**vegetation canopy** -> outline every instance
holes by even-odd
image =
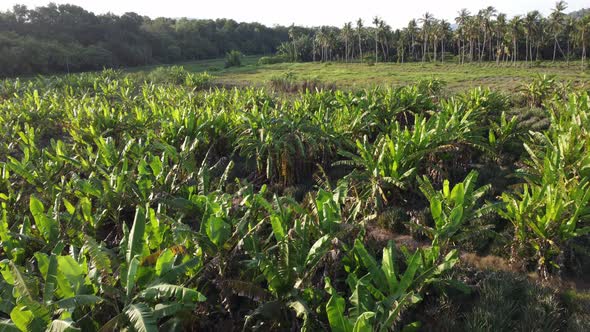
[[[392,31],[380,18],[336,28],[267,27],[228,20],[148,19],[134,14],[97,16],[74,6],[53,4],[31,10],[19,5],[0,15],[0,73],[20,77],[0,79],[0,331],[335,331],[340,332],[399,331],[590,331],[590,92],[585,67],[587,13],[565,14],[566,4],[560,1],[548,18],[534,12],[513,21],[489,7],[473,15],[462,10],[455,27],[428,14],[403,29]],[[73,73],[62,72],[149,64],[153,67]],[[163,66],[158,63],[211,57],[217,58]],[[52,76],[25,76],[55,71],[63,73]],[[504,77],[488,85],[491,73]],[[242,75],[258,76],[258,81],[241,80]]]

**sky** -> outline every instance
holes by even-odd
[[[449,20],[452,24],[458,10],[465,7],[473,13],[490,5],[509,16],[525,13],[535,9],[547,16],[557,0],[374,0],[370,1],[356,0],[300,0],[290,1],[264,0],[108,0],[52,0],[58,4],[68,3],[77,5],[98,14],[110,12],[121,15],[126,12],[133,12],[152,17],[167,17],[176,18],[185,17],[203,19],[230,18],[240,22],[259,22],[269,26],[294,24],[308,26],[329,25],[340,26],[349,21],[356,22],[357,18],[362,18],[367,26],[374,16],[378,16],[394,28],[405,27],[410,19],[418,18],[428,11],[437,18]],[[0,10],[6,10],[17,4],[24,4],[31,8],[48,4],[50,0],[0,0]],[[590,0],[569,0],[567,12],[590,6]]]

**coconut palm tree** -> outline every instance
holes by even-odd
[[[525,35],[525,62],[532,61],[532,48],[533,40],[537,26],[537,22],[540,15],[538,11],[532,11],[527,13],[523,20],[524,31]]]
[[[433,47],[433,59],[435,63],[437,60],[437,56],[438,42],[442,33],[440,21],[436,20],[433,20],[432,25],[431,36]]]
[[[381,20],[378,27],[378,33],[382,51],[383,53],[383,58],[386,63],[388,59],[389,50],[389,46],[388,42],[390,33],[391,35],[391,30],[390,26],[386,24],[383,20]]]
[[[431,33],[431,27],[434,16],[428,12],[426,12],[420,20],[422,24],[421,32],[422,36],[423,43],[422,62],[425,62],[427,50],[428,50],[428,43],[429,37]]]
[[[381,22],[381,20],[379,17],[375,16],[373,19],[373,23],[375,26],[375,61],[377,64],[378,60],[378,52],[379,34],[379,26]]]
[[[399,35],[397,39],[397,56],[398,62],[404,63],[405,51],[406,51],[405,46],[408,41],[409,37],[408,28],[404,28],[400,30]]]
[[[477,15],[472,17],[469,17],[466,23],[466,33],[468,37],[469,41],[469,54],[470,62],[474,62],[475,58],[474,54],[475,50],[475,44],[477,39],[479,46],[479,38],[480,34],[479,23],[480,19]]]
[[[409,23],[406,29],[407,29],[407,34],[410,41],[410,56],[414,58],[414,60],[418,60],[416,59],[415,46],[415,40],[418,33],[418,27],[417,23],[415,19],[411,19]]]
[[[349,41],[353,34],[352,24],[353,23],[350,22],[346,23],[341,31],[341,37],[344,41],[345,45],[345,62],[349,62]]]
[[[564,30],[563,32],[566,38],[566,61],[569,65],[569,61],[571,54],[571,41],[576,29],[576,20],[573,16],[569,15],[567,15],[565,21],[564,26]]]
[[[545,19],[539,12],[538,16],[538,20],[536,22],[534,31],[535,35],[535,60],[539,62],[540,50],[541,46],[545,43],[547,35],[546,30],[547,32],[547,19]]]
[[[590,29],[590,14],[586,14],[583,18],[577,20],[576,29],[576,38],[578,45],[582,48],[581,59],[581,67],[583,71],[585,69],[586,51]]]
[[[509,30],[510,36],[512,40],[512,54],[511,59],[515,66],[518,58],[518,42],[520,34],[521,26],[521,17],[517,15],[512,18],[509,23]]]
[[[444,64],[445,50],[446,50],[445,43],[448,38],[448,37],[452,32],[451,26],[449,22],[443,19],[439,22],[440,33],[441,47],[441,62],[443,62]]]
[[[496,58],[496,63],[499,64],[501,59],[504,55],[504,51],[505,47],[504,43],[505,39],[505,35],[508,27],[506,18],[506,14],[502,13],[499,13],[494,24],[494,36],[496,40],[496,50],[495,54]]]
[[[357,24],[356,29],[358,38],[359,46],[359,52],[360,59],[361,63],[363,60],[362,41],[363,22],[361,18],[360,17],[357,21]]]
[[[559,43],[558,37],[564,28],[565,15],[564,12],[567,7],[566,1],[560,1],[556,3],[555,7],[550,15],[549,20],[549,30],[552,32],[554,41],[553,53],[553,57],[552,61],[554,62],[556,57],[556,52],[558,47],[564,58],[566,56],[563,52]]]
[[[466,26],[470,18],[470,13],[467,9],[463,8],[458,12],[458,16],[454,19],[458,27],[457,29],[458,37],[458,50],[460,57],[460,61],[463,65],[465,58],[465,36],[467,27]]]
[[[480,18],[480,26],[483,33],[483,42],[480,51],[480,62],[481,62],[485,53],[485,49],[488,38],[491,25],[491,18],[496,16],[497,10],[492,6],[488,6],[487,8],[480,10],[477,16]]]
[[[291,60],[291,61],[296,62],[299,60],[299,55],[296,44],[297,34],[296,28],[294,24],[292,24],[289,28],[288,33],[290,41],[291,40],[293,51],[293,56]]]
[[[326,27],[321,27],[316,34],[316,43],[320,46],[321,50],[321,56],[320,60],[321,62],[328,61],[328,52],[329,40],[328,33]]]

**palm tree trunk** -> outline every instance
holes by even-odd
[[[489,40],[489,60],[492,60],[493,58],[494,57],[492,43],[493,45],[493,35]]]
[[[566,61],[567,65],[569,65],[570,53],[570,40],[568,36],[567,43],[567,52]]]
[[[377,64],[378,60],[378,36],[376,32],[375,41],[375,61]]]
[[[524,62],[527,63],[529,62],[529,38],[528,35],[525,39],[524,46]]]
[[[585,40],[584,31],[582,31],[582,66],[582,70],[586,69],[585,68],[586,49],[586,45]]]
[[[445,41],[444,37],[441,43],[440,43],[442,51],[441,58],[442,63],[445,63]]]
[[[518,50],[516,38],[513,38],[513,43],[514,47],[513,52],[513,61],[514,65],[516,65],[517,59],[517,52]]]
[[[557,46],[557,35],[554,35],[554,40],[553,57],[552,62],[555,62]]]
[[[436,37],[433,41],[433,48],[434,62],[438,61],[437,60],[437,42]]]
[[[359,51],[360,61],[362,64],[363,60],[362,43],[362,41],[360,31],[358,36],[359,42]]]
[[[532,37],[529,43],[529,55],[530,61],[532,64],[533,60],[533,40]]]
[[[461,38],[457,38],[457,51],[458,49],[457,55],[459,55],[459,63],[462,64],[463,64],[463,50],[461,48]]]
[[[484,36],[481,50],[480,51],[480,63],[483,59],[483,55],[485,54],[485,49],[487,38],[487,33],[485,28],[484,30]]]
[[[425,38],[423,45],[423,51],[422,58],[422,62],[425,62],[426,55],[427,43],[427,38]]]
[[[345,62],[348,63],[348,54],[349,56],[348,47],[348,38],[346,38],[345,41]]]

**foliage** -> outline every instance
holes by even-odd
[[[45,6],[29,8],[23,5],[16,5],[10,10],[0,13],[0,76],[32,75],[52,72],[67,73],[117,67],[142,66],[222,57],[234,48],[249,54],[268,54],[276,51],[280,43],[288,40],[288,29],[284,27],[267,27],[258,23],[239,23],[231,19],[203,20],[180,18],[182,19],[160,18],[153,19],[130,12],[122,15],[104,14],[95,14],[75,5],[51,3]]]
[[[521,171],[525,181],[520,192],[503,194],[502,199],[506,206],[500,213],[515,225],[515,238],[513,250],[513,259],[520,256],[529,257],[535,255],[539,274],[547,279],[549,266],[560,268],[564,247],[570,239],[588,233],[590,229],[587,224],[590,195],[587,170],[589,166],[588,153],[588,95],[584,93],[571,99],[567,104],[556,108],[551,115],[551,126],[545,133],[532,132],[529,142],[523,144],[529,155],[526,168]]]
[[[232,50],[228,52],[227,51],[225,58],[225,68],[233,67],[237,67],[241,66],[242,60],[242,53],[236,50]]]
[[[336,90],[307,90],[287,95],[261,89],[201,89],[209,77],[191,74],[179,67],[170,67],[145,76],[115,71],[3,81],[0,107],[0,159],[0,329],[12,330],[211,330],[223,324],[229,329],[380,331],[418,328],[428,306],[441,296],[458,297],[467,291],[461,280],[476,288],[476,283],[458,263],[465,239],[492,234],[486,220],[493,205],[504,219],[497,218],[494,228],[514,238],[514,258],[536,263],[545,278],[553,274],[552,264],[573,270],[572,259],[561,259],[567,251],[584,259],[583,250],[568,250],[573,241],[581,244],[588,227],[588,132],[590,100],[586,92],[550,96],[546,105],[547,131],[524,134],[508,116],[508,102],[500,95],[483,88],[445,98],[438,80],[397,88],[348,91]],[[489,193],[490,184],[476,174],[490,167],[503,168],[517,180],[499,190],[500,199]],[[373,221],[394,217],[404,226],[418,225],[422,233],[385,229]],[[519,145],[524,155],[505,160],[502,146]],[[486,308],[464,317],[474,324],[487,320]],[[531,304],[527,319],[544,308]],[[536,303],[555,303],[550,297],[540,297]],[[502,246],[504,237],[497,236],[494,246]]]
[[[476,229],[475,225],[469,225],[468,222],[490,213],[492,206],[488,204],[480,206],[478,201],[490,187],[489,185],[475,189],[478,175],[476,171],[472,171],[467,176],[463,182],[457,183],[452,189],[448,180],[443,181],[443,187],[441,191],[436,191],[430,182],[427,177],[418,180],[422,192],[426,197],[430,204],[430,211],[434,221],[434,228],[418,225],[431,239],[434,246],[440,246],[442,251],[446,252],[449,244],[458,240],[465,240],[466,237],[480,233],[488,227],[477,227],[480,229]]]
[[[159,67],[147,74],[146,81],[158,84],[169,84],[184,85],[188,87],[201,89],[207,87],[211,79],[211,76],[205,72],[199,74],[191,73],[180,66],[174,66],[170,67]]]

